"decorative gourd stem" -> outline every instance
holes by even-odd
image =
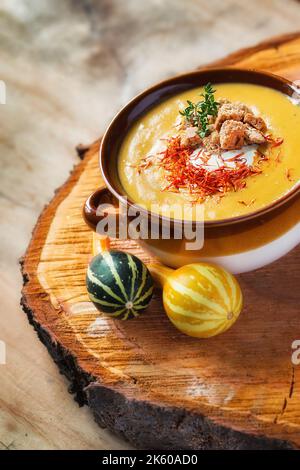
[[[157,284],[163,288],[165,283],[170,275],[175,271],[173,269],[158,263],[151,263],[147,266],[156,284]]]
[[[102,253],[106,251],[109,251],[110,247],[110,239],[108,236],[102,235],[93,234],[93,253],[96,254]]]

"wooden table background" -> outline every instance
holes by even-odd
[[[0,340],[5,341],[7,349],[7,364],[0,366],[0,449],[124,449],[130,446],[97,427],[87,407],[79,408],[68,393],[66,383],[33,331],[19,305],[21,281],[17,260],[24,252],[38,214],[51,197],[55,188],[62,184],[77,159],[74,148],[79,142],[88,143],[101,134],[115,112],[135,94],[153,82],[219,58],[239,48],[251,45],[270,36],[300,29],[300,3],[295,0],[254,0],[247,2],[240,0],[148,0],[144,2],[137,0],[27,0],[2,0],[0,6],[0,79],[5,81],[7,89],[7,104],[0,106],[1,119],[0,136],[1,157],[0,190],[1,242],[0,249]]]

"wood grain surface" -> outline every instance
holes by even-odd
[[[300,250],[296,249],[282,260],[264,269],[239,276],[245,299],[245,307],[240,319],[233,328],[224,334],[209,340],[201,341],[179,334],[170,324],[163,312],[159,292],[155,296],[147,315],[135,321],[116,322],[98,314],[88,299],[85,287],[85,275],[87,264],[91,256],[92,234],[82,220],[81,209],[84,201],[91,192],[101,184],[98,168],[98,145],[97,141],[89,149],[66,183],[59,191],[39,219],[23,263],[24,288],[22,301],[25,311],[63,373],[70,379],[77,398],[90,406],[97,422],[140,447],[155,448],[273,448],[300,447],[300,419],[299,370],[291,364],[291,345],[299,328],[299,268]],[[227,58],[229,65],[265,69],[296,80],[300,75],[300,35],[296,34],[267,42],[261,46],[245,50]],[[114,245],[148,260],[135,243],[113,241]]]
[[[64,182],[77,159],[74,149],[78,142],[89,143],[102,133],[116,111],[139,91],[157,81],[219,58],[239,48],[251,45],[277,34],[282,34],[299,29],[300,5],[294,0],[254,0],[250,2],[210,0],[148,0],[144,2],[137,0],[62,0],[20,2],[16,0],[3,0],[0,5],[0,79],[5,81],[7,89],[7,105],[0,105],[1,118],[0,141],[0,205],[1,227],[0,262],[1,267],[0,290],[2,296],[0,322],[0,339],[6,343],[6,365],[0,364],[0,449],[121,449],[131,447],[122,440],[97,427],[87,407],[77,408],[68,394],[68,382],[59,373],[44,347],[36,338],[19,305],[21,279],[17,259],[24,253],[38,215],[51,198],[54,190]]]

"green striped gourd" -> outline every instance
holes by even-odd
[[[87,272],[86,281],[87,289],[90,299],[100,311],[114,318],[125,320],[136,317],[143,312],[150,303],[153,291],[153,280],[147,268],[143,262],[135,256],[124,252],[112,250],[110,251],[104,251],[93,258],[88,268]]]

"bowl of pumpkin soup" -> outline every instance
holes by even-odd
[[[139,243],[162,262],[175,268],[191,262],[204,261],[215,262],[236,273],[257,269],[280,258],[300,242],[300,201],[299,192],[300,170],[300,109],[293,84],[282,78],[262,72],[234,69],[210,69],[178,76],[154,86],[139,95],[120,111],[107,129],[100,148],[100,167],[107,189],[115,201],[123,203],[128,209],[139,208],[139,216],[149,224],[155,218],[161,227],[167,221],[171,227],[169,237],[151,236],[139,238]],[[180,222],[203,228],[203,244],[194,249],[184,236],[176,236],[174,227]],[[95,207],[104,195],[98,191],[85,204],[85,218],[93,229],[104,216],[96,216]]]

